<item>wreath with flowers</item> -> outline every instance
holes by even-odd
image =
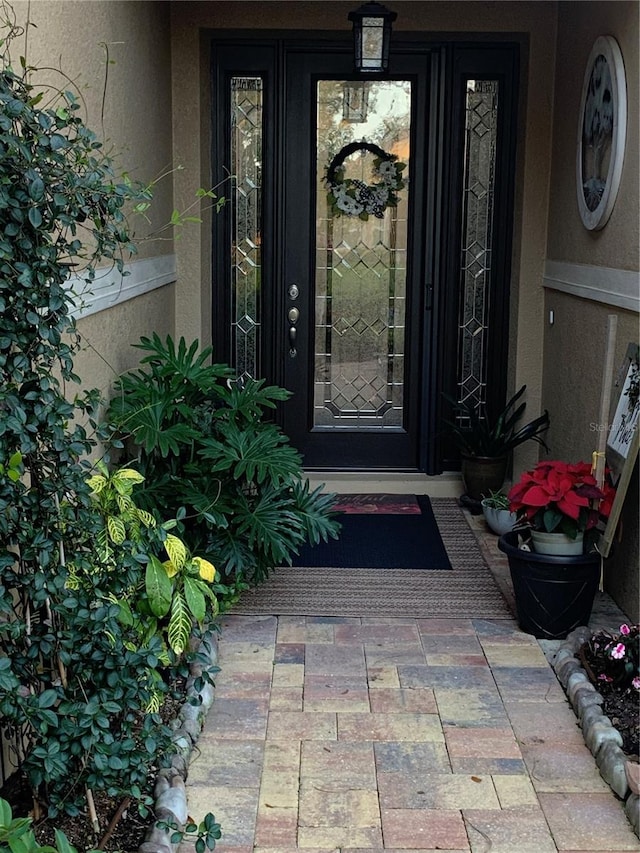
[[[327,169],[326,180],[329,190],[327,198],[334,215],[345,215],[367,220],[370,214],[381,219],[387,207],[398,205],[398,193],[407,185],[401,174],[407,165],[399,161],[397,156],[388,153],[375,144],[364,142],[353,142],[343,147],[332,160]],[[373,181],[368,184],[361,180],[346,178],[344,163],[349,156],[358,151],[367,151],[375,155],[373,163]]]

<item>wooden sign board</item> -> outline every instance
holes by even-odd
[[[599,544],[599,552],[606,558],[610,551],[633,470],[640,446],[640,349],[638,344],[629,344],[624,362],[615,385],[612,405],[613,417],[608,429],[606,452],[607,463],[611,471],[613,483],[616,487],[616,493],[611,512]]]

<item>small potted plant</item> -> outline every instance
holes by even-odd
[[[484,495],[501,488],[505,478],[510,455],[515,447],[529,440],[535,441],[547,449],[543,436],[549,426],[549,416],[547,411],[524,426],[518,427],[526,407],[526,401],[515,406],[526,391],[525,384],[509,400],[502,411],[495,418],[474,402],[458,402],[448,395],[444,395],[455,411],[456,421],[443,421],[450,429],[461,454],[461,471],[466,495],[474,501],[481,501]]]
[[[501,535],[512,530],[517,518],[516,514],[510,510],[510,505],[508,496],[503,491],[491,491],[488,497],[483,498],[481,502],[483,512],[485,520],[490,529],[497,535]]]
[[[518,523],[515,530],[500,537],[498,547],[508,558],[519,624],[522,630],[542,639],[560,639],[579,626],[588,624],[601,573],[601,557],[595,548],[594,537],[584,537],[587,530],[595,533],[599,519],[608,517],[615,492],[607,485],[600,489],[587,462],[572,464],[556,461],[538,463],[533,470],[526,472],[508,494],[511,510],[516,512]],[[552,553],[543,553],[546,544],[531,540],[539,534],[566,540],[560,548],[556,545]],[[573,553],[561,552],[566,546],[573,547]],[[526,539],[523,543],[518,542],[524,530]]]

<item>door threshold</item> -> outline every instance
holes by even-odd
[[[448,472],[441,475],[431,476],[416,472],[378,472],[310,471],[306,473],[311,489],[323,484],[328,491],[340,494],[361,493],[384,494],[423,494],[432,497],[442,497],[457,498],[464,492],[460,474],[456,472]]]

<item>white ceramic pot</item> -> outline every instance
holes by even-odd
[[[492,507],[485,504],[485,499],[482,502],[483,513],[488,526],[496,535],[502,535],[511,531],[516,521],[517,517],[515,513],[505,509]]]
[[[534,551],[540,554],[544,554],[558,556],[566,556],[579,555],[583,554],[583,533],[579,532],[574,540],[565,534],[554,532],[550,533],[541,531],[532,530],[531,535]]]

